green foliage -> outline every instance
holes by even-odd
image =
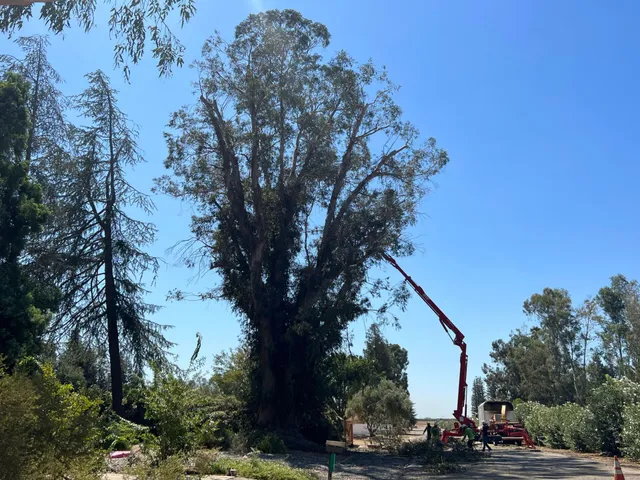
[[[41,289],[35,279],[29,276],[20,260],[29,236],[39,231],[49,212],[42,203],[41,188],[29,179],[29,164],[24,159],[30,125],[27,107],[29,86],[19,75],[10,72],[4,81],[0,81],[0,354],[5,356],[6,363],[10,368],[23,356],[39,353],[40,340],[50,316],[46,309],[55,307],[53,300],[46,290]]]
[[[561,407],[547,407],[535,402],[523,402],[516,406],[515,416],[523,422],[528,432],[537,443],[546,445],[555,448],[566,448],[564,436],[564,429],[561,416],[562,414]]]
[[[358,393],[349,401],[348,414],[355,417],[366,424],[372,438],[380,430],[387,434],[396,434],[411,428],[415,422],[415,417],[412,403],[407,392],[390,381],[385,379],[375,386],[368,386]]]
[[[283,454],[287,453],[287,449],[282,439],[273,433],[268,433],[262,437],[255,447],[259,451],[268,454]]]
[[[389,343],[383,335],[378,324],[372,324],[367,332],[365,346],[363,354],[365,361],[370,362],[375,373],[381,378],[385,378],[408,391],[408,383],[407,370],[409,362],[407,350],[396,344]]]
[[[34,452],[30,450],[31,437],[36,429],[38,420],[36,408],[36,392],[33,383],[24,376],[12,375],[14,376],[3,375],[0,379],[0,451],[3,452],[0,462],[0,479],[13,479],[28,478],[28,474],[36,468],[35,463]]]
[[[472,412],[472,416],[477,417],[478,413],[478,406],[483,403],[486,399],[484,388],[484,383],[481,377],[476,377],[473,382],[472,387],[471,400]]]
[[[251,376],[253,372],[253,366],[251,362],[250,353],[247,347],[239,347],[239,348],[218,354],[214,357],[214,372],[210,382],[214,388],[214,392],[227,396],[231,396],[241,401],[245,402],[249,401],[251,389]]]
[[[182,255],[188,267],[214,269],[221,277],[221,285],[200,294],[198,298],[224,298],[242,318],[252,359],[256,366],[252,392],[259,426],[274,428],[295,424],[304,429],[318,429],[322,424],[330,393],[323,368],[328,357],[340,347],[348,324],[368,311],[386,319],[390,306],[407,302],[407,288],[394,289],[386,280],[369,278],[369,269],[380,262],[382,251],[405,255],[414,249],[403,232],[417,220],[417,207],[433,178],[449,160],[432,138],[420,143],[418,130],[402,118],[402,110],[393,100],[397,88],[389,81],[386,71],[368,63],[360,65],[343,52],[326,61],[321,53],[331,38],[325,26],[311,21],[293,10],[273,10],[248,17],[236,28],[234,41],[224,42],[218,35],[207,41],[197,66],[201,74],[197,105],[175,112],[166,135],[169,153],[165,166],[173,173],[157,180],[159,190],[193,204],[192,239]],[[222,108],[226,101],[234,104],[234,109]]]
[[[74,332],[67,341],[63,350],[57,358],[55,365],[56,374],[62,383],[69,383],[78,391],[86,392],[91,387],[96,387],[100,390],[105,392],[108,388],[108,366],[104,360],[104,348],[101,355],[101,351],[84,342],[78,332]]]
[[[574,451],[587,452],[598,452],[595,417],[592,411],[588,408],[573,403],[569,403],[558,407],[559,411],[563,442],[566,447]]]
[[[519,398],[551,405],[572,401],[584,402],[584,367],[579,360],[583,345],[580,340],[581,326],[581,318],[576,315],[571,303],[571,298],[566,290],[545,288],[541,294],[535,294],[523,303],[523,309],[526,314],[536,319],[540,323],[528,332],[516,331],[507,343],[501,340],[493,342],[491,356],[495,366],[484,365],[483,369],[489,389],[490,396],[497,399]]]
[[[625,405],[623,415],[624,423],[621,435],[621,438],[623,446],[622,451],[624,455],[636,460],[640,460],[640,403]]]
[[[172,374],[155,370],[154,375],[154,380],[147,393],[146,400],[147,405],[146,418],[152,422],[158,437],[158,444],[161,457],[166,458],[179,453],[192,451],[197,445],[199,428],[207,421],[203,410],[206,400],[202,393],[183,379]]]
[[[640,379],[636,367],[640,362],[640,283],[620,275],[612,276],[610,284],[600,289],[596,298],[589,297],[581,304],[574,308],[567,290],[545,288],[541,294],[534,294],[524,304],[524,312],[538,320],[529,331],[517,330],[511,334],[509,341],[498,340],[493,343],[491,355],[494,365],[483,365],[489,396],[495,399],[521,398],[525,400],[538,401],[549,406],[572,402],[585,406],[592,391],[600,386],[608,375],[620,378]],[[607,451],[615,450],[614,445],[607,445]]]
[[[625,422],[624,415],[625,407],[640,403],[640,385],[625,379],[619,380],[609,377],[602,385],[591,392],[589,403],[589,407],[595,417],[596,433],[599,450],[611,454],[619,453],[622,440],[622,432]]]
[[[109,451],[125,450],[129,450],[135,445],[143,444],[150,446],[157,444],[157,440],[151,433],[149,427],[142,426],[129,421],[114,414],[107,418],[102,440],[103,448]]]
[[[73,391],[71,385],[61,384],[57,379],[50,364],[41,366],[32,361],[24,361],[13,375],[0,374],[0,451],[4,452],[0,460],[0,478],[15,480],[37,478],[63,478],[68,475],[78,478],[98,478],[92,474],[98,465],[99,455],[97,450],[98,430],[98,410],[99,402],[93,401]]]
[[[515,407],[516,418],[523,423],[535,442],[555,448],[568,448],[576,451],[617,453],[617,446],[620,442],[620,430],[623,420],[622,416],[613,415],[611,409],[620,408],[622,413],[623,397],[622,390],[618,384],[610,383],[602,386],[598,391],[593,394],[589,405],[585,407],[572,403],[568,403],[560,406],[548,407],[535,402],[521,402]]]
[[[198,446],[210,448],[230,448],[234,437],[234,432],[238,430],[243,407],[241,402],[233,397],[220,395],[212,392],[188,377],[189,372],[169,372],[155,369],[153,383],[145,390],[144,399],[146,411],[145,418],[151,423],[153,432],[157,435],[157,443],[162,459],[181,453],[193,451]]]
[[[238,476],[250,478],[257,480],[317,480],[316,476],[303,470],[293,468],[283,463],[268,460],[252,459],[246,460],[226,458],[223,457],[205,464],[199,474],[226,475],[230,468],[236,469]]]
[[[621,274],[611,277],[611,284],[600,289],[596,298],[605,315],[600,319],[601,330],[600,335],[604,355],[612,369],[618,377],[627,377],[638,379],[638,373],[634,368],[640,357],[640,348],[638,344],[640,328],[640,284],[634,280],[629,280]]]
[[[537,402],[520,402],[514,407],[514,412],[516,419],[524,424],[528,432],[534,441],[541,442],[544,437],[544,425],[541,421],[542,417],[539,413],[540,410],[546,407]]]
[[[196,12],[195,0],[130,0],[111,7],[108,23],[111,35],[116,42],[114,49],[114,62],[116,66],[123,66],[126,78],[129,78],[129,61],[136,64],[143,58],[147,44],[147,38],[151,42],[152,57],[157,60],[160,75],[169,75],[173,65],[181,66],[183,62],[184,48],[169,26],[172,22],[171,14],[175,12],[182,26],[189,21]],[[40,9],[40,17],[51,31],[57,35],[75,23],[86,31],[91,30],[96,24],[94,17],[97,5],[96,1],[64,1],[44,4]],[[21,6],[0,6],[0,32],[11,34],[22,28],[24,21],[32,17],[33,11],[39,4]],[[105,4],[110,5],[111,0],[103,0]]]

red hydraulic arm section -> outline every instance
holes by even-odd
[[[453,431],[445,431],[442,438],[445,443],[448,437],[462,434],[461,430],[465,426],[469,426],[475,430],[476,426],[474,421],[466,416],[467,412],[466,396],[467,390],[467,371],[468,357],[466,351],[467,346],[464,340],[464,335],[446,315],[424,291],[398,264],[395,259],[387,254],[383,253],[383,258],[401,273],[418,295],[432,310],[437,316],[445,331],[453,341],[453,343],[461,349],[458,394],[456,408],[453,413],[454,417],[459,423],[459,428]]]

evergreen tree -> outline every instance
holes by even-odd
[[[133,219],[129,214],[129,209],[136,208],[150,214],[154,207],[148,196],[138,191],[127,180],[125,171],[143,160],[136,143],[136,132],[131,128],[127,116],[118,108],[116,94],[104,72],[97,71],[87,75],[89,87],[75,99],[76,107],[90,125],[71,129],[73,152],[61,173],[66,196],[73,201],[66,205],[61,220],[65,227],[65,235],[61,236],[57,248],[73,268],[64,270],[60,285],[65,293],[61,306],[62,314],[57,317],[52,329],[63,335],[77,331],[89,345],[108,345],[113,410],[122,413],[123,352],[130,356],[139,372],[146,362],[163,362],[170,344],[162,334],[162,327],[147,318],[159,308],[144,301],[146,292],[142,277],[154,279],[159,261],[141,249],[155,240],[154,224]]]
[[[49,317],[49,311],[55,307],[54,300],[45,289],[41,289],[37,282],[27,274],[21,260],[28,237],[39,231],[47,216],[47,209],[42,203],[41,188],[29,178],[29,164],[25,158],[28,142],[30,125],[28,108],[29,96],[29,84],[16,73],[9,73],[4,81],[0,81],[0,354],[5,357],[10,368],[22,355],[31,355],[38,352],[42,335]]]
[[[472,411],[472,416],[477,419],[478,413],[478,406],[486,400],[483,380],[479,377],[476,377],[473,382],[472,387],[471,401]]]

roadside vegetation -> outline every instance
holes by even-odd
[[[634,459],[640,459],[640,444],[637,433],[640,422],[640,336],[640,283],[617,274],[596,294],[575,307],[567,290],[547,288],[524,302],[524,311],[532,317],[533,323],[529,328],[515,331],[508,341],[498,340],[494,342],[491,356],[494,362],[484,367],[488,399],[517,399],[516,414],[537,443],[554,448],[627,456]]]

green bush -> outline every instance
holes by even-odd
[[[155,371],[153,384],[145,391],[145,418],[149,421],[156,436],[161,458],[165,458],[184,452],[189,452],[200,446],[210,448],[230,448],[234,432],[238,426],[241,407],[236,399],[207,391],[198,384],[179,374],[167,373]]]
[[[255,447],[259,452],[270,454],[283,454],[287,453],[287,449],[282,439],[273,433],[268,433],[262,437]]]
[[[13,375],[8,375],[0,370],[0,462],[0,479],[62,478],[69,475],[77,479],[97,478],[96,469],[101,457],[97,449],[98,433],[98,411],[99,403],[73,391],[73,386],[59,383],[50,365],[41,366],[31,360],[21,362]]]
[[[196,447],[199,429],[205,424],[206,418],[200,406],[206,402],[195,388],[182,379],[156,370],[153,383],[147,392],[145,417],[152,422],[157,435],[160,455],[164,459],[182,452],[192,451]]]
[[[567,448],[577,451],[586,452],[593,452],[597,451],[597,442],[595,434],[595,418],[593,414],[589,409],[573,403],[568,403],[557,407],[562,431],[563,442]]]
[[[568,448],[564,440],[564,431],[561,414],[562,416],[562,411],[560,405],[555,407],[550,407],[542,409],[541,412],[542,417],[541,420],[543,422],[544,428],[545,444],[553,448],[562,449]]]
[[[246,432],[242,431],[233,435],[231,439],[230,452],[237,454],[243,454],[249,452],[250,448],[250,441],[249,436]]]
[[[625,406],[623,414],[624,421],[624,425],[621,436],[623,446],[622,450],[625,455],[633,459],[638,460],[640,459],[640,438],[639,434],[640,430],[640,403]]]
[[[105,425],[103,431],[104,431],[102,443],[103,448],[109,451],[124,450],[130,450],[134,445],[143,444],[155,444],[157,440],[151,433],[149,428],[131,422],[117,415],[112,413],[107,415],[104,421]]]
[[[597,450],[603,452],[610,454],[620,454],[621,435],[623,424],[623,415],[625,400],[625,389],[621,382],[608,377],[606,382],[592,391],[587,405],[594,416],[595,427],[594,432],[596,439]]]
[[[518,421],[524,424],[529,422],[533,413],[536,409],[542,405],[537,402],[532,402],[530,401],[526,402],[518,401],[515,405],[514,410],[514,414],[517,420]]]
[[[548,408],[536,402],[521,402],[515,408],[515,415],[518,420],[524,424],[529,434],[536,443],[540,444],[544,441],[546,434],[546,409]]]
[[[234,432],[239,429],[241,412],[243,407],[237,399],[233,397],[218,395],[210,395],[202,397],[206,399],[206,406],[203,410],[203,417],[204,421],[197,432],[197,436],[196,440],[198,445],[208,448],[216,448],[227,450],[231,448],[234,436]]]

